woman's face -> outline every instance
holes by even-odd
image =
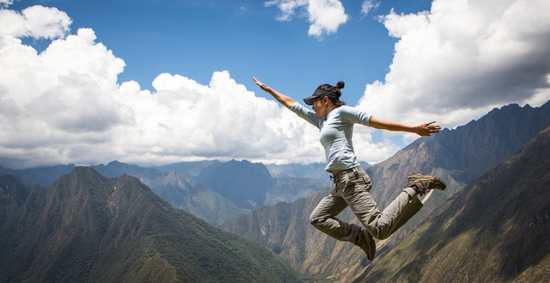
[[[330,107],[332,103],[328,97],[324,96],[324,97],[314,100],[312,106],[314,111],[317,118],[326,118],[327,115],[329,111]]]

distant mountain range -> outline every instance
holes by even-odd
[[[329,176],[324,169],[327,163],[319,163],[299,164],[283,164],[285,165],[267,164],[266,166],[270,173],[273,177],[288,178],[288,177],[307,178],[325,181],[329,181]],[[361,160],[361,166],[364,168],[368,168],[370,164]]]
[[[104,177],[91,167],[76,167],[46,188],[29,188],[10,175],[0,176],[0,282],[274,282],[299,282],[301,277],[269,252],[251,243],[213,227],[189,214],[174,208],[160,198],[136,178],[126,175],[113,178]]]
[[[181,175],[181,174],[190,176],[194,177],[198,175],[203,169],[209,166],[220,163],[222,161],[212,160],[207,160],[203,161],[191,161],[179,162],[165,165],[156,167],[159,170],[165,172],[175,172]]]
[[[493,110],[481,118],[453,130],[445,130],[435,136],[420,138],[384,162],[371,166],[366,170],[373,179],[374,187],[372,192],[381,209],[401,191],[406,182],[406,176],[412,172],[417,171],[442,177],[448,183],[448,188],[444,193],[436,192],[419,214],[414,217],[391,238],[391,242],[380,253],[382,254],[417,229],[419,224],[438,207],[444,204],[458,192],[462,191],[465,185],[508,158],[539,132],[550,125],[550,101],[542,106],[537,108],[527,106],[510,105]],[[308,216],[323,194],[317,194],[304,201],[299,201],[286,205],[279,205],[254,211],[252,215],[246,215],[226,223],[224,229],[246,237],[280,254],[301,271],[319,275],[325,278],[347,282],[369,265],[360,249],[351,247],[351,245],[334,241],[309,225]],[[350,212],[342,214],[342,218],[350,219]],[[273,234],[265,231],[278,231]],[[289,214],[297,217],[288,218]]]
[[[521,107],[516,104],[512,104],[494,109],[479,119],[468,123],[453,130],[445,130],[438,134],[430,137],[420,138],[390,158],[372,167],[367,170],[374,182],[373,194],[381,207],[385,207],[401,190],[405,185],[407,175],[414,171],[441,177],[447,182],[448,187],[445,192],[435,194],[417,215],[413,218],[392,237],[392,243],[406,237],[436,208],[440,206],[457,192],[462,190],[464,186],[505,160],[516,152],[539,132],[550,125],[550,101],[540,107],[534,109],[528,105]]]
[[[275,182],[264,165],[260,163],[253,163],[246,161],[240,161],[233,160],[226,162],[213,164],[203,169],[195,179],[197,183],[201,184],[222,195],[230,200],[238,206],[242,208],[249,209],[257,208],[262,206],[266,196],[266,192],[271,190]]]
[[[215,225],[220,225],[227,220],[249,212],[254,208],[270,205],[280,202],[291,202],[301,197],[305,197],[322,190],[328,185],[327,181],[308,177],[294,177],[284,176],[273,178],[263,164],[232,160],[227,162],[215,161],[200,161],[182,162],[156,167],[145,167],[114,161],[92,167],[101,174],[108,177],[116,177],[125,174],[134,176],[147,185],[157,194],[175,207],[183,209],[208,222]],[[25,184],[47,186],[51,184],[62,175],[68,173],[76,167],[74,164],[62,165],[15,170],[0,167],[0,174],[10,174],[16,176]],[[308,168],[308,165],[299,165],[303,168]],[[312,168],[317,166],[312,164]]]

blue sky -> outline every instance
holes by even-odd
[[[73,20],[71,31],[81,27],[93,27],[99,42],[103,43],[127,63],[119,81],[137,80],[143,88],[151,88],[151,83],[156,76],[163,72],[182,74],[204,84],[208,83],[214,71],[228,70],[232,77],[252,90],[257,90],[249,76],[254,75],[296,99],[307,96],[321,83],[336,83],[339,79],[346,82],[345,99],[348,104],[355,105],[362,94],[367,83],[384,78],[392,59],[396,39],[389,36],[383,24],[377,20],[377,16],[388,14],[391,8],[400,13],[407,13],[430,9],[430,1],[382,1],[378,7],[365,16],[361,14],[361,1],[342,1],[350,19],[334,34],[324,35],[321,40],[307,35],[308,23],[306,18],[298,16],[287,22],[274,20],[279,13],[277,7],[265,7],[263,1],[64,1],[16,1],[12,7],[17,10],[36,4],[55,7],[67,13]],[[38,48],[45,48],[45,40],[26,40]],[[267,97],[264,93],[258,91],[257,95]]]

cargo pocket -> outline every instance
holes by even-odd
[[[372,186],[372,183],[370,177],[361,169],[359,169],[359,171],[354,172],[354,183],[356,183],[356,186],[358,190],[370,191]]]

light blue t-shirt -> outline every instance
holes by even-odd
[[[315,112],[305,107],[297,101],[288,107],[292,111],[305,120],[320,129],[320,141],[324,148],[327,162],[325,170],[331,172],[335,172],[361,165],[357,159],[354,151],[352,142],[353,128],[353,124],[357,123],[368,126],[370,121],[371,115],[356,108],[344,105],[336,108],[329,112],[326,119],[320,119],[315,116]]]

